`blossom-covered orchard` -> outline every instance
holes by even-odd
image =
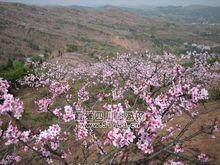
[[[24,161],[24,157],[29,162],[40,162],[50,164],[133,164],[148,163],[155,160],[160,164],[203,164],[212,163],[215,159],[205,153],[193,150],[189,151],[184,149],[184,143],[203,134],[213,134],[219,131],[219,122],[217,118],[213,119],[212,124],[206,125],[196,132],[186,135],[192,124],[204,114],[212,113],[206,105],[206,101],[209,96],[207,89],[214,86],[218,88],[220,77],[219,70],[220,66],[218,62],[208,63],[209,58],[218,58],[217,55],[205,53],[199,54],[193,52],[180,57],[166,53],[162,55],[140,54],[123,54],[111,59],[104,59],[96,63],[71,66],[69,60],[65,63],[51,63],[35,64],[35,72],[18,81],[26,88],[46,88],[48,92],[47,96],[34,101],[37,107],[36,114],[51,114],[53,119],[49,126],[31,127],[23,123],[22,116],[26,111],[36,111],[32,109],[25,109],[24,103],[8,92],[9,84],[5,79],[0,79],[0,113],[1,117],[0,121],[1,155],[0,164],[11,164]],[[180,116],[184,116],[190,119],[188,123],[180,123],[170,126],[170,122]],[[197,110],[197,106],[202,106],[204,110]],[[190,60],[192,65],[184,66]]]

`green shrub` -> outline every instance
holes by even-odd
[[[24,77],[27,73],[27,69],[24,67],[18,67],[18,68],[4,72],[0,73],[0,76],[9,81],[15,82],[16,80]]]
[[[49,126],[53,120],[54,118],[55,117],[51,114],[41,113],[43,114],[39,114],[33,117],[32,121],[35,121],[33,122],[39,125],[45,126]]]
[[[33,50],[39,50],[39,46],[32,42],[33,41],[28,41],[28,47],[32,49]]]
[[[211,48],[210,54],[211,53],[220,54],[220,46],[215,47]]]
[[[190,60],[182,64],[183,67],[188,68],[193,66],[195,62],[192,60]]]
[[[216,58],[218,57],[214,58],[209,58],[207,61],[207,63],[212,65],[213,64],[216,62],[220,62],[220,58]]]
[[[66,47],[66,51],[69,52],[74,52],[78,51],[78,47],[77,46],[72,44],[68,44]]]
[[[2,77],[7,80],[13,82],[14,82],[18,79],[22,78],[26,75],[27,75],[29,69],[24,66],[24,62],[18,61],[13,61],[10,59],[8,59],[7,63],[0,68],[0,77]]]
[[[13,53],[13,57],[17,57],[24,58],[26,56],[19,50],[15,50]]]
[[[9,58],[5,67],[5,69],[12,69],[13,67],[13,61]]]
[[[44,59],[41,57],[37,55],[31,55],[30,57],[32,61],[37,62],[38,62],[42,63]]]
[[[100,44],[97,46],[97,50],[105,51],[110,52],[115,52],[118,50],[113,46],[108,44],[102,43],[104,44]]]
[[[220,99],[220,91],[218,89],[212,88],[208,90],[209,94],[209,100],[211,101],[215,101]]]
[[[46,48],[45,47],[44,52],[45,57],[49,57],[52,53],[52,49],[50,48]]]
[[[31,113],[25,110],[22,115],[22,118],[25,119],[29,119],[31,117]]]

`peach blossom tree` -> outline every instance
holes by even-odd
[[[27,111],[22,101],[8,92],[9,84],[6,80],[0,78],[0,127],[1,148],[0,164],[13,164],[22,160],[25,154],[30,153],[29,161],[39,160],[49,164],[96,164],[137,164],[146,163],[157,159],[166,164],[176,164],[180,165],[185,163],[204,164],[212,162],[212,157],[198,151],[190,154],[184,148],[183,143],[197,137],[201,134],[212,134],[219,131],[219,120],[214,118],[210,124],[191,134],[186,134],[196,120],[206,113],[211,113],[206,104],[208,97],[208,87],[219,84],[220,78],[218,73],[219,63],[210,64],[206,61],[217,56],[213,54],[198,54],[194,52],[178,57],[171,54],[157,55],[143,54],[139,55],[123,54],[111,59],[103,59],[96,63],[74,67],[57,63],[44,63],[36,67],[35,74],[31,74],[19,81],[22,85],[31,88],[47,88],[48,95],[35,101],[37,113],[50,114],[53,119],[51,125],[38,128],[32,128],[22,122],[23,113]],[[178,123],[174,125],[169,124],[176,120],[180,115],[189,118],[189,123]],[[190,66],[184,66],[188,60],[194,61]],[[140,154],[134,158],[134,150]],[[198,110],[196,106],[202,106],[203,110]]]

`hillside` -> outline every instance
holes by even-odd
[[[0,32],[1,42],[1,51],[2,57],[7,56],[29,55],[35,53],[44,53],[42,52],[45,48],[49,48],[54,51],[65,47],[65,45],[73,43],[80,46],[80,51],[85,52],[93,52],[90,50],[95,50],[101,53],[102,51],[113,52],[119,49],[139,49],[142,47],[147,47],[147,45],[140,40],[134,37],[133,33],[137,33],[141,31],[140,26],[156,23],[154,20],[139,15],[116,9],[111,9],[103,11],[90,9],[79,8],[49,7],[44,7],[28,6],[21,4],[17,4],[1,3],[0,6],[1,10],[0,11],[1,28]]]
[[[75,6],[69,7],[45,7],[31,6],[13,3],[6,3],[0,2],[0,38],[1,42],[0,47],[0,61],[5,61],[8,57],[23,59],[30,56],[48,53],[48,52],[55,56],[59,50],[64,53],[66,45],[76,45],[79,53],[91,58],[95,58],[99,55],[114,55],[117,51],[122,52],[130,50],[149,50],[152,52],[160,53],[163,51],[167,51],[178,54],[185,52],[194,48],[190,45],[196,41],[196,44],[210,46],[219,52],[220,34],[219,25],[211,25],[209,24],[202,26],[198,24],[190,24],[180,16],[176,17],[183,22],[176,22],[169,19],[169,14],[161,16],[160,13],[169,12],[173,14],[172,11],[177,9],[167,10],[171,7],[158,8],[148,13],[143,8],[139,11],[145,11],[145,15],[130,9],[124,9],[112,6],[106,6],[98,8],[79,7]],[[188,42],[189,46],[183,44]],[[193,18],[192,14],[189,18]]]

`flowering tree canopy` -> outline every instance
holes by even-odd
[[[50,113],[53,117],[53,121],[50,126],[39,128],[31,128],[27,125],[23,124],[21,119],[24,112],[23,102],[8,93],[9,84],[6,80],[0,79],[0,90],[1,96],[0,113],[1,117],[0,124],[1,127],[0,134],[1,139],[5,146],[4,151],[8,153],[1,156],[1,160],[0,164],[9,164],[23,160],[22,159],[23,152],[30,153],[34,153],[39,158],[48,163],[65,164],[85,163],[89,160],[99,164],[105,164],[129,162],[137,164],[150,161],[160,155],[164,158],[166,164],[183,164],[188,162],[201,164],[212,160],[206,154],[198,152],[193,157],[189,157],[182,144],[202,133],[212,132],[219,132],[219,120],[215,120],[212,125],[205,126],[200,130],[189,136],[185,136],[185,134],[192,124],[202,115],[209,112],[208,108],[205,104],[209,95],[207,89],[211,86],[218,86],[220,80],[219,69],[219,63],[209,64],[207,60],[216,57],[216,55],[191,53],[179,57],[166,53],[163,55],[158,55],[142,54],[141,56],[128,54],[119,55],[115,58],[111,59],[104,59],[96,63],[74,67],[68,64],[50,63],[43,63],[40,67],[36,67],[35,74],[30,74],[20,81],[21,85],[38,88],[46,87],[48,91],[47,96],[35,101],[37,108],[37,113]],[[187,115],[190,119],[189,123],[180,123],[175,126],[169,126],[169,122],[182,115]],[[143,157],[137,160],[133,160],[128,156],[132,153],[132,149],[140,153]],[[76,152],[76,145],[72,143],[77,143],[82,154]],[[197,105],[201,105],[205,108],[202,110],[197,110]],[[9,150],[9,146],[14,146],[17,150]],[[193,63],[189,66],[185,66],[189,60]],[[92,152],[97,154],[91,157]],[[59,104],[55,103],[63,102]]]

